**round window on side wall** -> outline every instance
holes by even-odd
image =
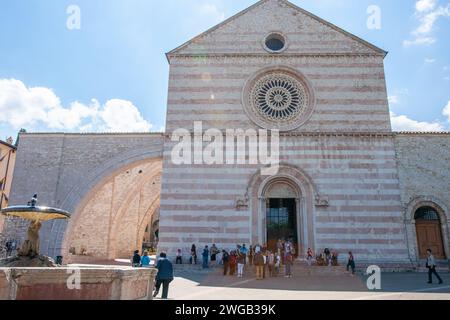
[[[275,32],[267,35],[264,40],[264,46],[265,50],[271,53],[279,53],[283,52],[286,48],[287,47],[286,38],[280,33]]]

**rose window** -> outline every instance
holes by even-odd
[[[302,84],[293,78],[285,75],[269,75],[257,81],[251,93],[252,99],[251,103],[255,109],[261,116],[266,117],[274,121],[287,120],[291,119],[300,113],[304,107],[306,95]]]
[[[273,70],[275,71],[266,72],[261,75],[257,75],[247,83],[244,93],[244,102],[245,110],[252,120],[260,126],[269,129],[292,130],[299,126],[308,119],[312,112],[312,106],[313,94],[306,84],[306,82],[291,71],[283,70]]]

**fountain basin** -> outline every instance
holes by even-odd
[[[0,268],[0,300],[138,300],[142,299],[151,300],[157,270],[153,268],[139,268],[108,266],[83,267],[69,266],[68,267],[46,268]]]

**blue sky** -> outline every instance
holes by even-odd
[[[164,127],[166,107],[169,68],[164,54],[198,34],[254,3],[254,0],[169,0],[165,1],[147,0],[18,0],[0,2],[0,139],[15,135],[21,127],[31,131],[159,131]],[[394,128],[398,130],[450,130],[450,0],[294,0],[292,2],[388,51],[385,66]],[[367,27],[369,5],[377,5],[381,11],[381,29],[371,29]],[[80,29],[68,29],[67,20],[73,17],[74,11],[66,12],[71,4],[80,8]]]

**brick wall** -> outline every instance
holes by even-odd
[[[408,237],[408,242],[410,254],[413,260],[417,258],[418,253],[414,222],[414,214],[416,209],[421,206],[433,206],[440,214],[444,247],[448,259],[450,256],[450,241],[449,243],[450,220],[450,134],[405,133],[396,135],[395,141],[401,190],[401,198]]]
[[[38,193],[40,205],[59,207],[73,213],[81,202],[98,183],[116,170],[135,162],[147,159],[161,157],[163,139],[161,134],[21,134],[17,157],[10,201],[10,205],[17,205],[26,204],[34,193]],[[67,226],[67,221],[53,221],[43,224],[41,235],[41,251],[53,257],[60,253],[65,231]],[[6,221],[5,234],[23,240],[29,223],[18,219]]]

